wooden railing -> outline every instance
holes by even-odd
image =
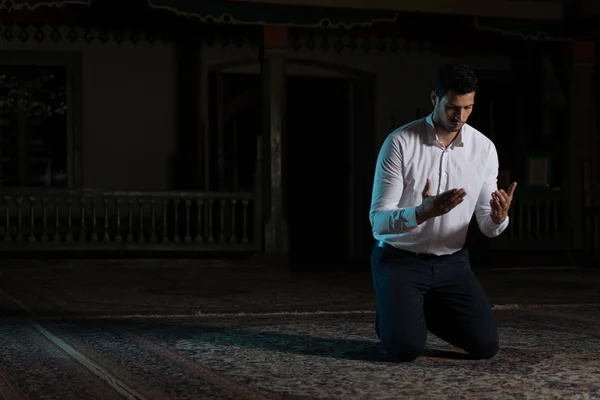
[[[261,248],[260,211],[254,193],[182,192],[142,192],[86,190],[11,190],[1,189],[0,194],[0,249],[4,251],[57,250],[132,250],[151,251],[155,250],[210,251],[257,251]]]
[[[582,226],[583,248],[574,248],[573,235],[574,223],[568,219],[568,204],[560,190],[522,190],[514,199],[510,214],[511,222],[508,229],[497,239],[490,241],[492,248],[499,249],[530,250],[575,250],[572,254],[580,254],[583,249],[583,264],[597,266],[600,262],[600,207],[584,207]]]
[[[498,239],[491,242],[493,247],[498,248],[525,249],[529,250],[557,248],[567,248],[571,245],[570,241],[571,233],[565,217],[567,210],[567,204],[560,189],[520,190],[515,196],[510,213],[510,224],[506,231]]]

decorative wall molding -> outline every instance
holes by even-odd
[[[67,41],[72,43],[81,42],[91,43],[96,41],[104,44],[109,42],[118,43],[127,42],[136,43],[143,41],[150,43],[160,42],[167,43],[171,40],[167,35],[157,35],[156,33],[133,31],[114,31],[72,26],[61,25],[57,26],[47,25],[21,24],[0,24],[0,40],[6,42],[20,42],[25,43],[31,41],[40,43],[47,42],[52,42],[57,43]]]
[[[28,12],[46,8],[70,6],[76,5],[81,6],[90,6],[93,0],[44,0],[0,0],[0,11],[9,12],[22,11],[26,11]]]
[[[50,42],[56,43],[67,42],[76,43],[80,42],[89,43],[98,42],[103,44],[110,43],[120,44],[126,42],[136,44],[140,42],[145,42],[150,44],[157,43],[167,44],[176,41],[177,33],[159,33],[150,31],[102,29],[78,26],[58,25],[60,26],[28,24],[0,24],[0,41],[5,43],[16,42],[26,43],[31,41],[39,43]],[[251,35],[234,29],[218,32],[199,33],[192,37],[187,36],[185,40],[192,40],[212,46],[220,45],[224,47],[232,46],[243,47],[258,47],[262,44],[260,35]]]
[[[366,36],[358,37],[331,35],[293,35],[290,39],[290,45],[293,50],[298,51],[304,50],[315,51],[336,52],[349,51],[353,53],[372,53],[376,52],[383,53],[431,53],[435,51],[432,43],[427,41],[415,39],[374,36]]]
[[[50,42],[56,43],[67,42],[76,43],[80,42],[89,43],[98,42],[103,44],[110,43],[120,44],[126,42],[136,44],[140,42],[169,44],[177,40],[174,33],[161,33],[137,30],[118,30],[100,29],[80,26],[21,24],[0,24],[0,41],[7,43],[14,42],[26,43],[31,41],[39,43]],[[352,53],[416,53],[420,54],[435,52],[433,44],[425,40],[407,38],[376,36],[360,36],[292,34],[290,38],[290,48],[295,51],[314,51],[337,52],[348,51]],[[199,33],[193,37],[187,37],[186,40],[193,40],[210,46],[259,48],[262,43],[262,35],[232,28],[223,30]]]

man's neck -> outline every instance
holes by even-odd
[[[450,132],[441,128],[440,128],[434,123],[435,128],[435,132],[438,139],[445,147],[447,147],[455,140],[458,135],[459,131],[454,132]]]

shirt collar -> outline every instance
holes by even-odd
[[[436,132],[435,134],[435,129],[433,121],[433,114],[429,114],[425,119],[426,125],[426,140],[425,138],[427,144],[433,144],[439,142]],[[464,146],[463,137],[463,133],[467,124],[463,124],[458,134],[452,144],[452,146]]]

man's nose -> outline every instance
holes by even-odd
[[[465,122],[468,116],[468,112],[465,110],[461,110],[460,112],[456,114],[455,119],[460,122]]]

